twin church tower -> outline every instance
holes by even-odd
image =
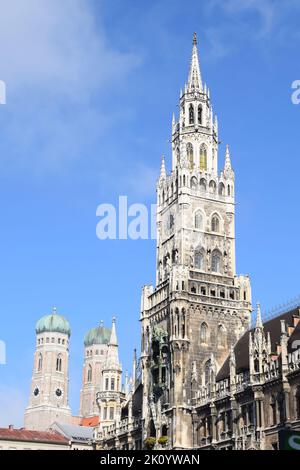
[[[202,82],[197,49],[197,38],[194,34],[191,63],[187,82],[180,94],[178,119],[173,115],[172,130],[172,170],[168,175],[163,157],[157,186],[157,240],[156,285],[143,287],[141,307],[141,373],[142,401],[141,405],[142,441],[151,436],[159,437],[167,435],[172,448],[191,448],[193,402],[201,387],[205,386],[227,358],[232,347],[249,327],[252,307],[249,276],[237,276],[236,271],[235,248],[235,179],[228,145],[222,170],[218,171],[219,146],[218,121],[213,112],[209,88]],[[30,404],[26,414],[27,426],[39,422],[39,413],[43,410],[51,415],[51,419],[70,415],[67,399],[68,381],[68,356],[69,326],[56,314],[41,320],[37,326],[37,346]],[[117,355],[117,344],[114,326],[108,332],[102,326],[86,336],[85,351],[84,380],[81,395],[81,415],[94,414],[96,396],[105,396],[106,387],[115,390],[113,406],[103,399],[105,411],[100,412],[100,420],[107,419],[107,409],[112,408],[110,419],[117,424],[123,397],[121,387],[121,368]]]
[[[26,410],[24,422],[25,428],[35,430],[46,430],[55,422],[67,424],[81,424],[84,418],[99,417],[104,424],[108,425],[114,422],[120,412],[121,403],[125,396],[125,392],[122,388],[122,367],[119,360],[116,330],[116,322],[113,317],[112,328],[104,328],[102,321],[99,326],[88,331],[84,339],[84,357],[82,387],[80,397],[80,405],[79,416],[73,417],[69,404],[69,344],[71,332],[69,322],[54,309],[52,314],[44,316],[36,323],[36,349],[35,353],[29,405]]]

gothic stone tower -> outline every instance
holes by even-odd
[[[36,349],[34,357],[34,362],[29,405],[26,410],[24,420],[24,424],[25,428],[33,430],[46,430],[56,421],[67,424],[71,422],[71,411],[68,400],[69,376],[69,341],[71,332],[69,322],[62,316],[57,314],[56,309],[54,309],[52,314],[43,317],[36,323]]]
[[[167,176],[164,157],[157,186],[157,266],[156,287],[148,286],[143,287],[141,310],[142,339],[141,354],[144,388],[143,407],[144,437],[168,435],[171,448],[193,448],[191,427],[194,398],[200,386],[209,382],[209,376],[215,374],[230,351],[231,347],[249,326],[251,311],[251,295],[250,282],[248,276],[237,276],[235,264],[235,183],[229,149],[227,145],[224,169],[218,173],[218,121],[214,116],[208,88],[202,83],[197,48],[197,38],[194,34],[192,56],[188,81],[180,95],[179,109],[180,113],[178,122],[173,115],[172,130],[172,172]]]

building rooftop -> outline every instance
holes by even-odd
[[[45,432],[40,431],[28,430],[23,428],[19,429],[15,429],[12,427],[7,428],[0,428],[0,440],[9,440],[29,442],[40,442],[67,445],[70,441],[64,436],[55,431],[51,431]]]
[[[280,344],[281,328],[281,320],[285,320],[287,327],[294,328],[289,337],[288,342],[288,353],[292,352],[292,343],[297,340],[300,341],[300,320],[299,307],[288,312],[282,314],[267,321],[263,325],[265,334],[270,333],[272,352],[275,356],[278,354],[276,346]],[[235,345],[234,350],[236,361],[236,367],[237,373],[249,370],[249,335],[254,332],[255,328],[253,328],[246,332]],[[229,361],[231,360],[229,355],[223,364],[217,375],[216,380],[219,381],[229,377],[230,373]]]

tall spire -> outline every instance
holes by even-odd
[[[166,175],[165,160],[164,156],[162,156],[161,166],[160,177],[162,179],[166,179]]]
[[[225,170],[230,170],[232,169],[231,162],[230,152],[229,145],[227,145],[226,148],[225,165]]]
[[[256,324],[256,328],[261,328],[263,327],[261,315],[261,310],[260,303],[257,303],[257,313]]]
[[[188,81],[188,89],[190,92],[195,90],[200,91],[202,91],[202,83],[198,54],[197,41],[197,37],[196,33],[194,33],[193,38],[193,45],[191,62]]]
[[[111,346],[118,346],[118,344],[116,332],[116,319],[117,318],[113,317],[112,322],[112,326],[110,339],[109,344]]]

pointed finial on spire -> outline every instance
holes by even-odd
[[[100,328],[102,328],[104,324],[103,320],[100,320]]]
[[[57,314],[57,308],[54,306],[52,309],[52,314],[55,315]]]
[[[161,166],[160,177],[162,179],[166,179],[166,175],[165,160],[164,156],[162,156]]]
[[[197,34],[195,31],[193,34],[193,45],[197,45]]]
[[[202,91],[202,82],[200,69],[197,45],[197,37],[196,33],[194,33],[193,38],[193,45],[191,62],[188,81],[188,88],[190,92],[195,90]]]
[[[110,335],[109,345],[114,346],[118,346],[118,344],[116,332],[116,320],[115,315],[112,320],[111,337]]]
[[[232,169],[231,165],[231,161],[229,145],[227,145],[226,148],[225,165],[225,171],[226,169],[228,170]]]
[[[257,313],[256,324],[256,328],[262,328],[263,326],[261,315],[261,310],[260,303],[257,303]]]

